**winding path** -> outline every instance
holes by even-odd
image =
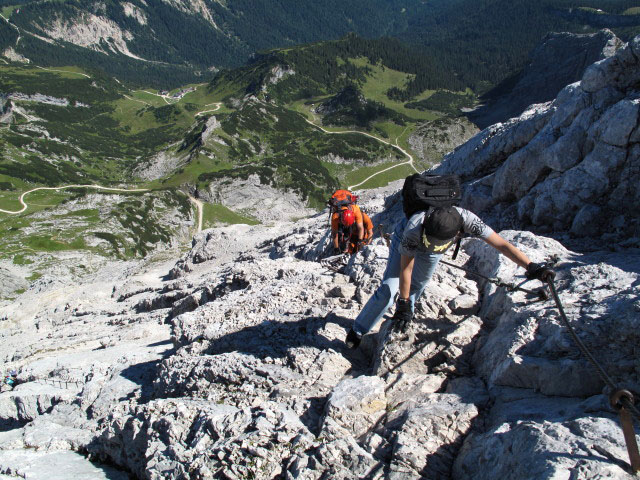
[[[57,72],[71,74],[79,75],[83,76],[87,78],[91,78],[89,75],[79,72],[70,71],[66,70],[62,70],[47,68],[36,65],[34,65],[35,67],[43,70]]]
[[[198,214],[197,229],[197,233],[200,233],[202,231],[203,221],[203,202],[189,195],[189,199],[196,207]]]
[[[27,194],[37,191],[42,190],[52,190],[57,191],[66,189],[71,188],[93,188],[101,190],[111,191],[118,192],[142,192],[149,191],[149,189],[125,189],[119,188],[105,187],[97,185],[65,185],[67,186],[55,187],[38,187],[23,193],[20,197],[19,200],[22,205],[21,209],[16,211],[12,211],[1,209],[0,208],[0,212],[15,215],[23,212],[27,209],[28,205],[25,203],[24,198]]]
[[[216,108],[212,110],[206,110],[198,112],[195,115],[196,117],[203,114],[215,112],[221,108],[222,104],[221,102],[216,102],[209,104],[205,105],[205,107],[213,105],[216,105]]]
[[[142,100],[136,99],[129,96],[125,94],[123,94],[124,97],[130,100],[147,105],[148,106],[153,106],[153,105],[149,103]]]
[[[336,132],[331,132],[316,124],[307,118],[305,117],[306,122],[328,134],[343,134],[354,133],[364,135],[379,141],[380,142],[388,145],[397,149],[410,159],[406,162],[404,162],[387,168],[371,175],[361,182],[355,185],[348,186],[348,191],[357,188],[376,176],[389,170],[405,165],[410,165],[416,173],[421,173],[415,168],[413,156],[397,144],[398,136],[396,139],[396,143],[389,142],[369,133],[355,130],[351,130]]]

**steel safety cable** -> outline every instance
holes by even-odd
[[[578,336],[574,329],[569,322],[552,279],[548,279],[547,282],[563,322],[575,342],[581,351],[597,371],[600,377],[613,392],[619,388],[617,387],[611,378],[593,356],[584,343]],[[640,421],[640,412],[635,406],[635,405],[625,398],[622,398],[621,401],[628,410]]]

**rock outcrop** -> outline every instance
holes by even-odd
[[[613,56],[595,63],[586,70],[581,81],[565,87],[553,102],[533,106],[517,119],[489,127],[446,157],[435,172],[457,172],[468,182],[463,203],[478,213],[489,213],[500,228],[515,226],[534,229],[539,232],[567,232],[576,237],[600,238],[606,242],[621,241],[630,246],[639,246],[640,194],[635,186],[640,183],[640,134],[639,119],[640,97],[640,39],[636,38]]]
[[[11,101],[8,101],[6,96],[0,94],[0,123],[4,124],[8,124],[13,122],[13,105]]]
[[[444,155],[467,141],[472,137],[479,132],[478,128],[464,117],[455,118],[446,117],[423,124],[412,133],[408,140],[410,146],[420,159],[428,165],[432,165],[441,161]]]
[[[565,86],[580,80],[586,68],[595,62],[612,56],[622,43],[609,29],[593,34],[549,33],[540,45],[531,52],[528,65],[514,77],[500,85],[486,95],[488,103],[468,114],[469,119],[481,128],[519,116],[530,105],[553,100]]]
[[[211,182],[206,190],[199,192],[200,197],[212,203],[218,203],[238,212],[246,212],[260,221],[269,223],[292,219],[315,213],[312,209],[306,207],[300,195],[294,192],[284,192],[262,182],[258,174],[253,174],[244,179],[239,178],[216,180]]]
[[[194,237],[192,248],[179,261],[114,263],[83,284],[59,282],[30,288],[2,313],[0,351],[6,368],[18,369],[18,387],[0,394],[0,471],[44,479],[43,465],[65,465],[70,478],[91,470],[94,478],[199,479],[415,479],[538,478],[631,479],[624,440],[615,412],[609,406],[604,385],[574,345],[551,301],[483,281],[442,263],[416,308],[415,318],[406,332],[396,331],[388,317],[352,351],[342,341],[357,314],[379,283],[389,253],[383,238],[377,238],[338,270],[317,262],[328,245],[326,212],[294,223],[210,229]],[[579,162],[610,165],[592,152],[618,146],[638,128],[622,120],[633,117],[638,39],[609,59],[591,66],[580,85],[570,85],[553,104],[535,108],[520,120],[486,130],[444,161],[439,171],[460,168],[467,182],[466,201],[498,211],[494,224],[530,225],[529,217],[518,215],[518,204],[547,182],[568,181],[570,168],[548,172],[550,160],[543,139],[583,126],[590,149]],[[517,228],[500,233],[536,262],[554,259],[558,290],[570,323],[613,380],[635,392],[640,391],[640,371],[637,364],[640,252],[629,240],[611,235],[607,246],[592,242],[583,250],[558,242],[565,220],[553,219],[549,238]],[[456,263],[483,276],[519,285],[524,271],[480,240],[466,240]],[[383,189],[363,193],[360,201],[383,231],[390,232],[402,215],[397,182]],[[575,182],[569,201],[590,203],[593,194],[590,182]],[[521,181],[532,188],[524,191],[500,169],[529,157],[518,171]]]

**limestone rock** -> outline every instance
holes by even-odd
[[[494,406],[488,421],[486,433],[482,434],[474,433],[468,436],[453,468],[453,477],[458,478],[496,478],[500,476],[519,478],[540,478],[548,475],[567,476],[579,472],[580,477],[588,479],[603,478],[631,479],[620,461],[608,461],[614,458],[625,459],[625,448],[618,423],[612,415],[593,414],[594,402],[585,402],[581,404],[574,399],[556,400],[549,402],[547,398],[520,390],[504,391],[504,399]],[[509,411],[506,416],[494,416],[493,411]],[[555,460],[559,455],[564,459],[560,462]],[[518,462],[511,461],[518,457]]]
[[[386,428],[393,432],[394,439],[389,478],[396,479],[406,478],[415,479],[425,478],[442,479],[450,479],[450,472],[459,447],[472,425],[479,412],[473,404],[465,404],[454,394],[432,394],[413,403],[411,407],[399,409],[390,413]]]
[[[314,211],[307,208],[301,198],[293,192],[284,192],[269,185],[264,185],[256,174],[249,176],[246,180],[238,179],[230,181],[226,180],[211,183],[207,191],[201,193],[201,197],[212,203],[219,203],[235,211],[247,211],[261,222],[274,222],[296,218],[314,213]]]
[[[61,266],[28,288],[15,301],[2,304],[0,355],[7,370],[17,369],[20,385],[0,395],[0,470],[8,474],[40,476],[46,462],[75,476],[87,471],[75,452],[120,468],[116,472],[94,463],[89,478],[117,478],[122,471],[147,479],[224,478],[286,479],[425,478],[540,478],[545,476],[626,479],[626,453],[619,427],[598,378],[577,349],[550,300],[492,283],[442,262],[415,308],[415,318],[405,332],[396,330],[387,317],[353,351],[344,344],[345,335],[362,306],[378,286],[389,256],[386,241],[378,236],[336,272],[319,262],[328,249],[327,211],[289,223],[220,227],[197,234],[189,251],[168,262],[171,251],[130,262],[106,262],[81,279],[65,277]],[[633,70],[637,40],[596,69],[606,79],[604,87],[588,92],[579,84],[568,85],[553,103],[536,106],[519,119],[489,128],[446,158],[439,171],[460,169],[467,186],[464,201],[482,207],[478,213],[534,262],[555,261],[556,286],[571,325],[616,383],[640,392],[640,371],[637,364],[640,256],[633,220],[620,206],[635,207],[638,125],[617,125],[637,121],[637,104]],[[522,284],[525,271],[479,239],[465,239],[455,265],[508,284]],[[402,216],[399,191],[402,181],[362,194],[360,200],[382,232],[391,233]],[[590,231],[591,238],[572,238],[568,229]],[[521,184],[504,166],[506,161],[522,178]],[[524,288],[539,289],[539,281],[528,281]],[[533,225],[550,235],[525,231]],[[593,239],[596,228],[609,229]]]
[[[354,436],[359,437],[368,431],[385,412],[386,405],[385,390],[385,383],[377,377],[361,376],[357,378],[344,380],[335,387],[327,403],[325,415],[325,419],[331,419],[351,432]]]
[[[630,44],[618,49],[615,54],[586,68],[581,82],[565,87],[551,103],[531,107],[517,119],[489,127],[458,149],[447,156],[435,171],[439,173],[459,173],[467,180],[483,176],[482,188],[476,183],[470,184],[463,203],[479,213],[490,211],[494,226],[505,229],[515,224],[528,226],[545,232],[570,230],[577,237],[602,237],[612,234],[618,240],[635,235],[639,228],[635,213],[640,207],[640,201],[631,185],[639,180],[636,175],[640,152],[633,141],[639,118],[638,58],[633,52],[639,40],[634,39]],[[624,223],[613,219],[620,215],[620,202],[625,202],[622,214],[626,216]],[[590,210],[582,210],[587,203]]]
[[[16,386],[13,390],[6,392],[0,394],[0,421],[6,426],[11,426],[19,424],[24,424],[49,411],[56,405],[62,402],[71,402],[74,397],[74,393],[65,389],[56,387],[49,385],[37,385],[33,383],[24,383]]]

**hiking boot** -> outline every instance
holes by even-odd
[[[361,341],[362,335],[358,333],[352,329],[350,329],[346,337],[345,342],[345,343],[348,348],[355,349],[358,347]]]

